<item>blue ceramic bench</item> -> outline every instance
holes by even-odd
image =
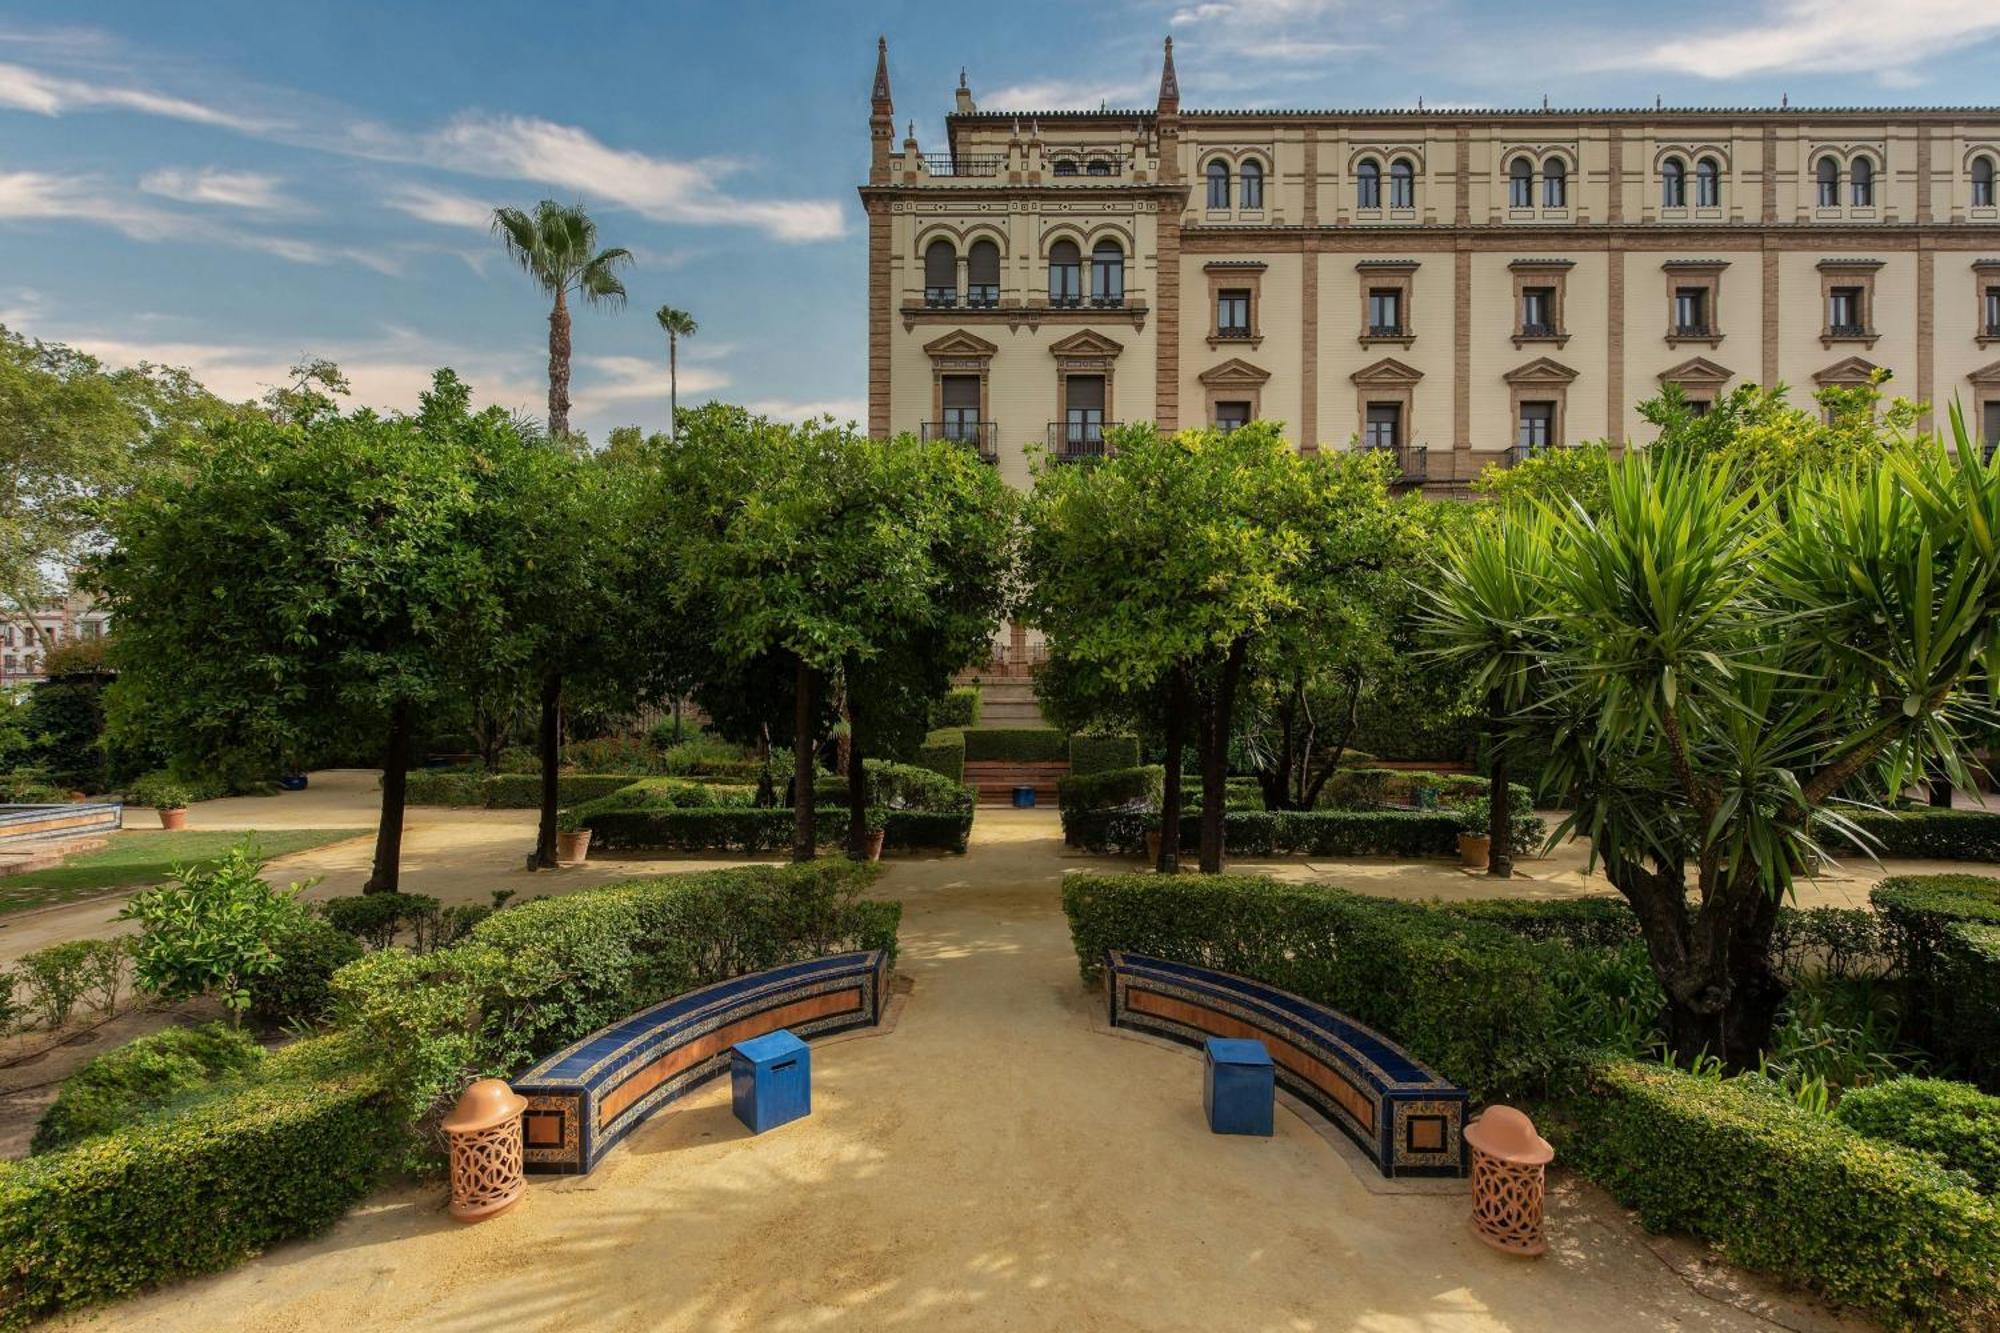
[[[587,1173],[625,1135],[663,1105],[730,1069],[733,1045],[783,1028],[805,1040],[879,1023],[887,997],[887,958],[880,950],[835,955],[750,974],[678,996],[607,1027],[548,1057],[511,1084],[528,1102],[523,1118],[525,1169],[531,1173]]]
[[[1424,1067],[1395,1043],[1335,1011],[1260,982],[1205,968],[1114,950],[1107,953],[1106,981],[1110,1023],[1199,1047],[1212,1036],[1263,1041],[1274,1063],[1276,1083],[1319,1111],[1367,1152],[1385,1177],[1457,1177],[1467,1174],[1467,1155],[1462,1136],[1467,1093]]]

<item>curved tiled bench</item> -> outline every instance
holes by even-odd
[[[1462,1133],[1467,1093],[1427,1069],[1396,1044],[1335,1011],[1260,982],[1204,968],[1115,950],[1107,952],[1106,980],[1110,1023],[1198,1046],[1211,1036],[1263,1040],[1273,1059],[1278,1084],[1318,1110],[1367,1152],[1386,1177],[1464,1176],[1468,1168]]]
[[[745,975],[670,999],[599,1031],[548,1057],[511,1084],[529,1102],[522,1121],[527,1172],[585,1174],[624,1136],[661,1106],[728,1070],[732,1045],[785,1027],[804,1040],[879,1023],[887,996],[887,957],[881,950],[840,954]]]

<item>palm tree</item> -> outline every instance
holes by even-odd
[[[597,249],[597,228],[580,204],[566,206],[545,198],[530,214],[514,208],[496,208],[491,229],[500,236],[509,255],[554,300],[549,319],[549,394],[548,431],[558,440],[569,433],[571,332],[568,296],[574,291],[588,304],[622,305],[626,293],[614,270],[633,259],[625,248]]]
[[[667,305],[662,305],[656,312],[656,320],[668,336],[670,356],[670,437],[677,435],[677,343],[680,338],[694,336],[698,331],[698,324],[688,313]]]

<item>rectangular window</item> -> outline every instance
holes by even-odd
[[[1706,416],[1711,408],[1711,401],[1700,399],[1686,399],[1686,405],[1691,415],[1698,417]]]
[[[1402,336],[1403,326],[1401,308],[1401,290],[1392,288],[1384,289],[1370,289],[1368,301],[1369,319],[1369,333],[1373,336]]]
[[[975,375],[947,375],[942,378],[941,391],[944,437],[951,440],[977,442],[979,436],[980,410],[980,378]]]
[[[1986,337],[2000,337],[2000,286],[1989,286],[1984,290],[1982,324]]]
[[[1250,404],[1246,401],[1216,402],[1214,425],[1220,430],[1231,431],[1247,425],[1251,419]]]
[[[1859,336],[1865,333],[1866,323],[1862,288],[1857,286],[1831,288],[1829,294],[1828,324],[1830,333],[1837,336]]]
[[[2000,400],[1990,400],[1984,404],[1982,432],[1985,450],[1990,455],[2000,444]]]
[[[1549,447],[1552,442],[1555,407],[1554,402],[1540,401],[1523,401],[1520,406],[1520,417],[1517,444],[1525,451],[1531,452]]]
[[[1065,381],[1065,398],[1064,445],[1070,452],[1101,453],[1103,444],[1105,384],[1102,376],[1071,375]]]
[[[1674,320],[1676,332],[1684,336],[1706,336],[1709,331],[1707,308],[1707,289],[1699,287],[1684,287],[1676,289]]]
[[[1394,449],[1400,447],[1402,440],[1402,403],[1376,403],[1372,402],[1367,405],[1366,412],[1364,443],[1368,448]]]
[[[1556,332],[1554,317],[1554,289],[1550,287],[1528,287],[1522,289],[1522,334],[1526,336],[1553,336]]]
[[[1216,336],[1224,338],[1246,338],[1251,336],[1250,311],[1250,292],[1246,289],[1224,289],[1217,293]]]

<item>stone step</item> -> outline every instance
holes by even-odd
[[[108,844],[108,839],[101,835],[64,839],[52,839],[15,843],[0,851],[0,876],[24,873],[59,867],[69,855],[100,849]]]
[[[965,783],[976,788],[981,806],[1011,806],[1015,786],[1028,786],[1034,788],[1038,806],[1052,807],[1056,804],[1058,780],[1070,769],[1066,762],[1019,763],[1008,761],[968,761],[965,766]]]

